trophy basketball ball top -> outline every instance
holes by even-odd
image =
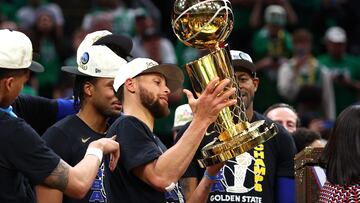
[[[229,0],[176,0],[174,6],[172,21],[172,27],[176,35],[181,42],[188,46],[200,49],[209,49],[211,53],[185,65],[186,70],[188,74],[195,93],[199,96],[204,90],[209,82],[217,76],[221,80],[228,78],[231,82],[227,88],[236,87],[236,92],[230,99],[237,98],[237,104],[231,107],[227,107],[222,110],[214,124],[214,130],[220,135],[209,143],[201,150],[203,158],[198,160],[201,167],[204,167],[220,163],[235,157],[251,149],[273,137],[278,132],[274,124],[267,126],[264,120],[249,123],[246,113],[246,108],[241,96],[240,88],[235,78],[232,63],[229,56],[230,51],[227,45],[223,46],[225,41],[232,31],[234,18]]]

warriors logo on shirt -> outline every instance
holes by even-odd
[[[90,190],[91,192],[90,199],[89,197],[89,202],[107,202],[106,197],[106,193],[104,187],[104,176],[105,178],[104,171],[104,163],[102,163],[98,171],[98,173],[95,180],[94,181]]]

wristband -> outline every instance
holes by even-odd
[[[98,157],[98,158],[101,164],[103,156],[103,151],[97,148],[91,147],[87,149],[85,156],[89,155],[93,155],[97,157]]]
[[[172,183],[164,189],[168,192],[169,192],[173,190],[175,187],[176,185],[173,181]]]
[[[205,177],[209,179],[209,180],[216,181],[217,179],[217,175],[213,175],[213,176],[208,174],[208,173],[205,169],[204,176]]]

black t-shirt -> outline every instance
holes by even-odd
[[[93,141],[104,137],[104,134],[100,134],[94,131],[76,115],[71,115],[58,122],[52,126],[44,133],[43,138],[46,142],[48,146],[54,150],[60,157],[70,165],[74,166],[80,162],[83,158],[86,152],[88,145]],[[107,193],[108,185],[107,178],[104,172],[104,162],[100,167],[96,178],[92,186],[86,196],[81,200],[69,198],[68,196],[64,195],[63,202],[66,203],[70,203],[101,202],[107,202]]]
[[[131,116],[122,116],[113,123],[108,132],[107,138],[117,134],[117,140],[120,145],[121,157],[117,166],[114,172],[109,172],[112,197],[114,203],[124,202],[127,203],[161,203],[166,202],[165,196],[167,197],[171,197],[174,202],[178,201],[178,199],[183,197],[178,187],[169,193],[164,193],[156,190],[138,178],[132,173],[132,169],[148,163],[158,158],[166,149],[165,145],[151,131],[143,122],[136,118]]]
[[[253,149],[246,152],[233,159],[227,161],[225,165],[217,175],[218,180],[213,185],[207,202],[243,202],[260,203],[275,202],[275,197],[276,177],[294,177],[293,160],[296,151],[293,139],[289,133],[281,126],[276,124],[280,132],[265,143],[261,144]],[[202,158],[200,149],[215,138],[218,134],[216,132],[208,130],[209,136],[205,136],[192,162],[183,177],[196,177],[200,180],[203,175],[204,171],[197,162],[197,159]],[[259,120],[265,120],[268,125],[274,122],[255,111],[251,122]],[[178,137],[181,137],[187,126],[179,132]]]
[[[40,97],[36,97],[28,95],[19,95],[15,101],[12,105],[13,109],[17,116],[22,118],[41,136],[46,130],[49,127],[55,123],[57,119],[57,115],[58,107],[57,102],[58,101]]]
[[[0,112],[0,182],[0,202],[17,202],[21,203],[34,202],[35,200],[33,191],[30,186],[30,182],[33,185],[42,183],[58,165],[60,159],[51,149],[47,147],[44,141],[40,137],[23,119],[10,117],[9,115],[3,112]]]

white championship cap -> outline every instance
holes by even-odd
[[[159,64],[155,61],[151,59],[147,58],[137,58],[121,66],[118,71],[115,78],[113,88],[114,86],[115,91],[118,91],[119,87],[124,84],[127,79],[136,77],[137,75],[145,73],[157,73],[161,74],[165,77],[168,88],[173,92],[182,87],[182,84],[184,80],[184,76],[182,72],[178,66],[171,64]]]
[[[85,49],[93,45],[96,41],[105,36],[113,34],[109,31],[105,30],[99,30],[101,31],[97,31],[87,34],[77,49],[77,64],[78,62],[78,65],[81,60],[82,54],[84,53]]]
[[[78,67],[76,68],[70,66],[66,66],[62,67],[62,70],[71,73],[78,75],[106,78],[114,78],[119,68],[123,65],[127,63],[127,61],[116,54],[109,48],[103,45],[94,45],[83,49],[83,52],[78,63]]]
[[[32,44],[29,38],[24,34],[20,32],[16,31],[11,31],[7,29],[2,29],[4,30],[0,30],[0,68],[11,69],[23,69],[27,68],[35,72],[41,72],[45,70],[42,65],[32,60],[33,56],[33,51]]]

